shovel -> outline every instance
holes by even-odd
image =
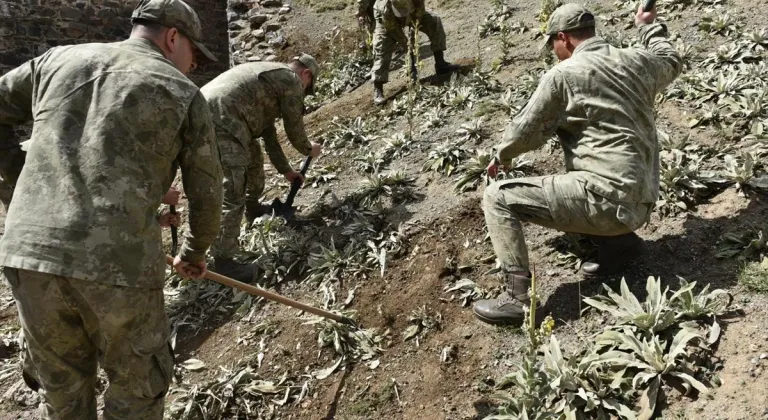
[[[293,205],[294,198],[302,185],[302,181],[297,179],[292,183],[291,188],[284,204],[279,198],[274,199],[269,209],[268,213],[282,217],[287,221],[293,218],[296,209]],[[304,177],[312,160],[312,156],[307,156],[302,165],[300,172]]]
[[[206,271],[205,278],[223,285],[235,288],[246,292],[253,295],[259,296],[271,301],[279,303],[307,312],[344,324],[349,325],[355,328],[360,328],[352,319],[318,308],[301,303],[272,292],[244,283],[211,271]],[[173,266],[174,257],[166,256],[166,261],[168,265]]]

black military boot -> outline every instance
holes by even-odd
[[[615,236],[588,236],[599,245],[598,252],[597,261],[593,262],[585,262],[580,269],[585,276],[598,276],[609,275],[615,273],[625,266],[630,261],[637,258],[646,251],[646,246],[644,241],[633,232],[631,233]]]
[[[524,305],[530,306],[531,302],[528,293],[531,283],[531,276],[512,274],[506,274],[504,278],[506,289],[497,299],[487,300],[483,300],[476,302],[473,308],[474,315],[482,321],[491,324],[505,324],[522,325],[525,317]],[[541,307],[537,307],[537,318]]]
[[[229,277],[238,281],[247,283],[251,283],[254,277],[255,267],[251,264],[238,263],[233,258],[224,258],[220,257],[214,259],[214,267],[213,271],[224,276]]]
[[[460,70],[460,66],[455,64],[450,63],[445,61],[443,51],[434,52],[435,62],[435,70],[436,74],[445,74],[455,72]]]
[[[374,82],[374,104],[379,105],[385,104],[386,100],[383,90],[384,83],[382,82]]]

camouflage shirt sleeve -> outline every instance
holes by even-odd
[[[185,236],[179,255],[183,261],[195,263],[204,261],[206,252],[218,234],[220,226],[221,209],[223,200],[222,183],[222,168],[216,143],[212,118],[203,95],[198,92],[190,106],[186,120],[181,130],[182,140],[182,147],[177,159],[181,170],[184,190],[188,198],[189,218],[189,228]]]
[[[286,157],[278,140],[276,130],[273,124],[265,129],[262,134],[262,139],[264,143],[264,148],[272,164],[281,175],[292,171],[293,169]]]
[[[33,82],[32,78],[34,61],[29,61],[0,77],[0,150],[7,150],[19,147],[19,140],[15,134],[14,129],[14,125],[22,124],[32,120],[32,96]]]
[[[653,55],[655,59],[651,61],[653,68],[648,70],[657,76],[657,81],[656,92],[660,92],[679,76],[683,68],[683,62],[682,58],[670,41],[667,35],[667,30],[665,25],[658,23],[639,26],[640,40],[643,46]]]
[[[507,127],[503,139],[503,143],[498,147],[498,151],[496,156],[500,163],[506,165],[510,163],[512,159],[523,153],[537,148],[543,144],[552,136],[566,114],[567,98],[563,96],[565,82],[557,70],[551,70],[543,76],[537,88],[525,106]]]
[[[311,144],[307,136],[303,120],[304,100],[304,94],[301,88],[301,83],[295,83],[285,87],[283,96],[280,99],[280,109],[286,135],[288,139],[295,149],[304,155],[308,155],[311,151]]]

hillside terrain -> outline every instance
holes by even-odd
[[[166,409],[167,418],[362,419],[481,419],[500,413],[516,419],[515,408],[502,394],[527,395],[505,375],[525,371],[525,360],[552,360],[555,347],[574,361],[600,350],[595,339],[609,327],[630,334],[643,334],[638,317],[623,317],[588,298],[625,288],[656,310],[653,327],[638,342],[662,339],[659,355],[667,357],[682,337],[681,352],[663,360],[669,370],[633,380],[642,356],[634,354],[632,367],[594,372],[614,375],[613,382],[574,373],[560,365],[560,376],[548,370],[551,389],[590,402],[580,418],[630,418],[618,405],[636,413],[654,412],[656,419],[768,420],[768,389],[765,385],[768,360],[768,288],[766,174],[768,107],[768,27],[763,19],[767,1],[725,0],[659,0],[659,13],[687,64],[683,75],[657,98],[657,110],[662,160],[662,195],[650,223],[637,232],[648,242],[650,252],[619,275],[597,280],[582,279],[577,267],[594,252],[594,245],[582,238],[526,224],[525,231],[536,273],[538,293],[554,320],[531,345],[531,329],[493,327],[476,320],[471,311],[472,301],[499,294],[495,262],[480,206],[486,181],[483,176],[491,148],[499,144],[504,128],[534,91],[541,75],[554,63],[539,52],[542,5],[538,2],[430,0],[426,6],[442,18],[448,37],[447,59],[463,65],[460,76],[435,77],[427,37],[419,36],[420,84],[407,83],[405,51],[396,54],[385,106],[373,106],[365,32],[358,27],[352,0],[295,0],[282,25],[286,42],[276,55],[282,61],[305,51],[321,60],[324,72],[316,97],[308,98],[306,123],[312,138],[324,142],[325,153],[309,167],[307,185],[297,194],[298,214],[290,224],[266,216],[242,233],[243,259],[257,262],[253,283],[300,301],[352,316],[365,331],[358,331],[206,281],[185,281],[168,272],[166,295],[177,366]],[[0,418],[36,418],[40,397],[26,388],[19,376],[19,323],[10,289],[0,286],[0,396]],[[584,3],[599,17],[599,33],[617,46],[636,46],[633,2],[599,0]],[[509,177],[564,173],[562,151],[554,138],[543,148],[519,157]],[[268,183],[264,201],[286,195],[288,184],[267,164]],[[693,297],[709,284],[698,305],[671,296],[687,284],[696,281]],[[298,168],[302,159],[286,142],[284,149]],[[566,400],[541,390],[542,399]],[[659,299],[655,282],[670,293]],[[605,388],[586,389],[597,382]]]

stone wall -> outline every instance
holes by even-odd
[[[138,0],[0,0],[0,75],[55,46],[94,42],[108,42],[122,40],[128,37],[131,29],[130,16]],[[204,33],[204,42],[217,57],[220,62],[201,67],[191,78],[198,84],[205,83],[229,67],[229,45],[227,33],[227,21],[226,0],[186,0],[200,15]]]
[[[291,6],[280,0],[228,0],[228,11],[230,47],[230,61],[232,66],[246,62],[265,61],[277,61],[280,51],[286,47],[288,43],[282,27],[292,10]]]

